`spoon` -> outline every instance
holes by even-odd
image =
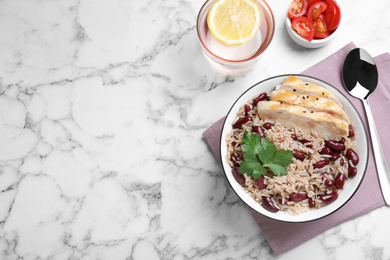
[[[365,109],[369,127],[376,165],[378,173],[379,181],[386,206],[390,206],[390,180],[389,171],[384,156],[375,125],[370,106],[369,107],[368,99],[369,95],[376,89],[378,81],[378,71],[374,60],[368,52],[360,48],[355,48],[349,52],[344,62],[342,75],[344,86],[351,95],[362,100]]]

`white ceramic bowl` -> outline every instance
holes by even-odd
[[[339,7],[340,9],[340,22],[338,28],[330,35],[326,38],[322,39],[314,39],[310,42],[298,35],[298,33],[292,28],[290,19],[289,19],[287,15],[288,10],[287,8],[285,19],[285,23],[286,29],[288,34],[294,42],[303,47],[308,48],[317,48],[322,47],[329,43],[332,39],[334,39],[339,32],[343,22],[343,9],[341,5],[340,6],[340,1],[335,1]]]
[[[220,148],[220,153],[223,169],[228,181],[232,188],[238,196],[244,203],[255,211],[267,217],[280,221],[298,223],[311,221],[319,219],[329,215],[341,208],[344,204],[348,202],[358,189],[365,174],[368,160],[368,143],[366,131],[359,114],[353,105],[338,89],[323,81],[312,77],[301,75],[293,75],[301,79],[324,87],[335,95],[343,105],[344,110],[350,118],[354,127],[356,134],[359,137],[355,139],[356,145],[355,151],[358,153],[360,160],[357,166],[357,175],[348,182],[340,193],[338,199],[332,203],[325,206],[319,209],[313,209],[298,215],[292,215],[282,211],[275,213],[268,211],[259,203],[254,200],[243,188],[236,180],[232,173],[232,168],[225,160],[227,153],[227,145],[224,137],[229,133],[232,128],[232,124],[240,107],[255,96],[263,92],[270,92],[274,89],[276,85],[282,84],[287,77],[294,74],[282,75],[269,78],[256,84],[244,92],[236,101],[232,106],[228,113],[224,123],[221,135]]]

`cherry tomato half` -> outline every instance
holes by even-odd
[[[325,12],[326,22],[328,29],[328,31],[334,31],[339,26],[340,20],[340,9],[338,5],[333,1],[331,0],[327,0],[326,2],[328,6]]]
[[[302,16],[306,13],[308,5],[308,4],[307,0],[293,0],[289,8],[288,12],[288,16],[291,20],[292,19]]]
[[[311,5],[312,6],[314,3],[318,2],[322,2],[320,1],[325,2],[322,0],[308,0],[308,7],[309,9]]]
[[[318,17],[313,20],[315,31],[314,37],[322,39],[328,37],[330,34],[327,28],[325,16],[324,14],[320,14]]]
[[[315,30],[313,22],[311,21],[306,17],[302,16],[302,17],[295,18],[292,22],[292,28],[302,37],[309,41],[309,42],[314,38]]]
[[[322,13],[327,9],[327,4],[323,2],[315,2],[307,11],[307,18],[313,21],[315,19]]]

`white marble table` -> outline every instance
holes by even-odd
[[[301,72],[352,41],[375,56],[390,50],[390,1],[343,0],[345,19],[341,34],[328,46],[313,50],[301,49],[288,38],[283,22],[289,0],[268,0],[276,19],[276,30],[273,42],[256,67],[245,75],[232,77],[215,72],[202,56],[195,29],[196,16],[203,0],[177,1],[135,1],[71,0],[67,1],[3,0],[0,4],[0,259],[133,259],[314,259],[377,259],[390,259],[390,209],[384,207],[334,228],[280,256],[275,255],[245,207],[224,183],[221,169],[200,135],[215,121],[224,115],[238,95],[257,81],[280,74]]]

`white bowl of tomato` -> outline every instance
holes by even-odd
[[[340,26],[342,21],[342,14],[340,4],[334,0],[292,0],[286,16],[286,28],[289,35],[295,43],[303,47],[310,48],[316,48],[324,46],[332,40],[340,30]]]

